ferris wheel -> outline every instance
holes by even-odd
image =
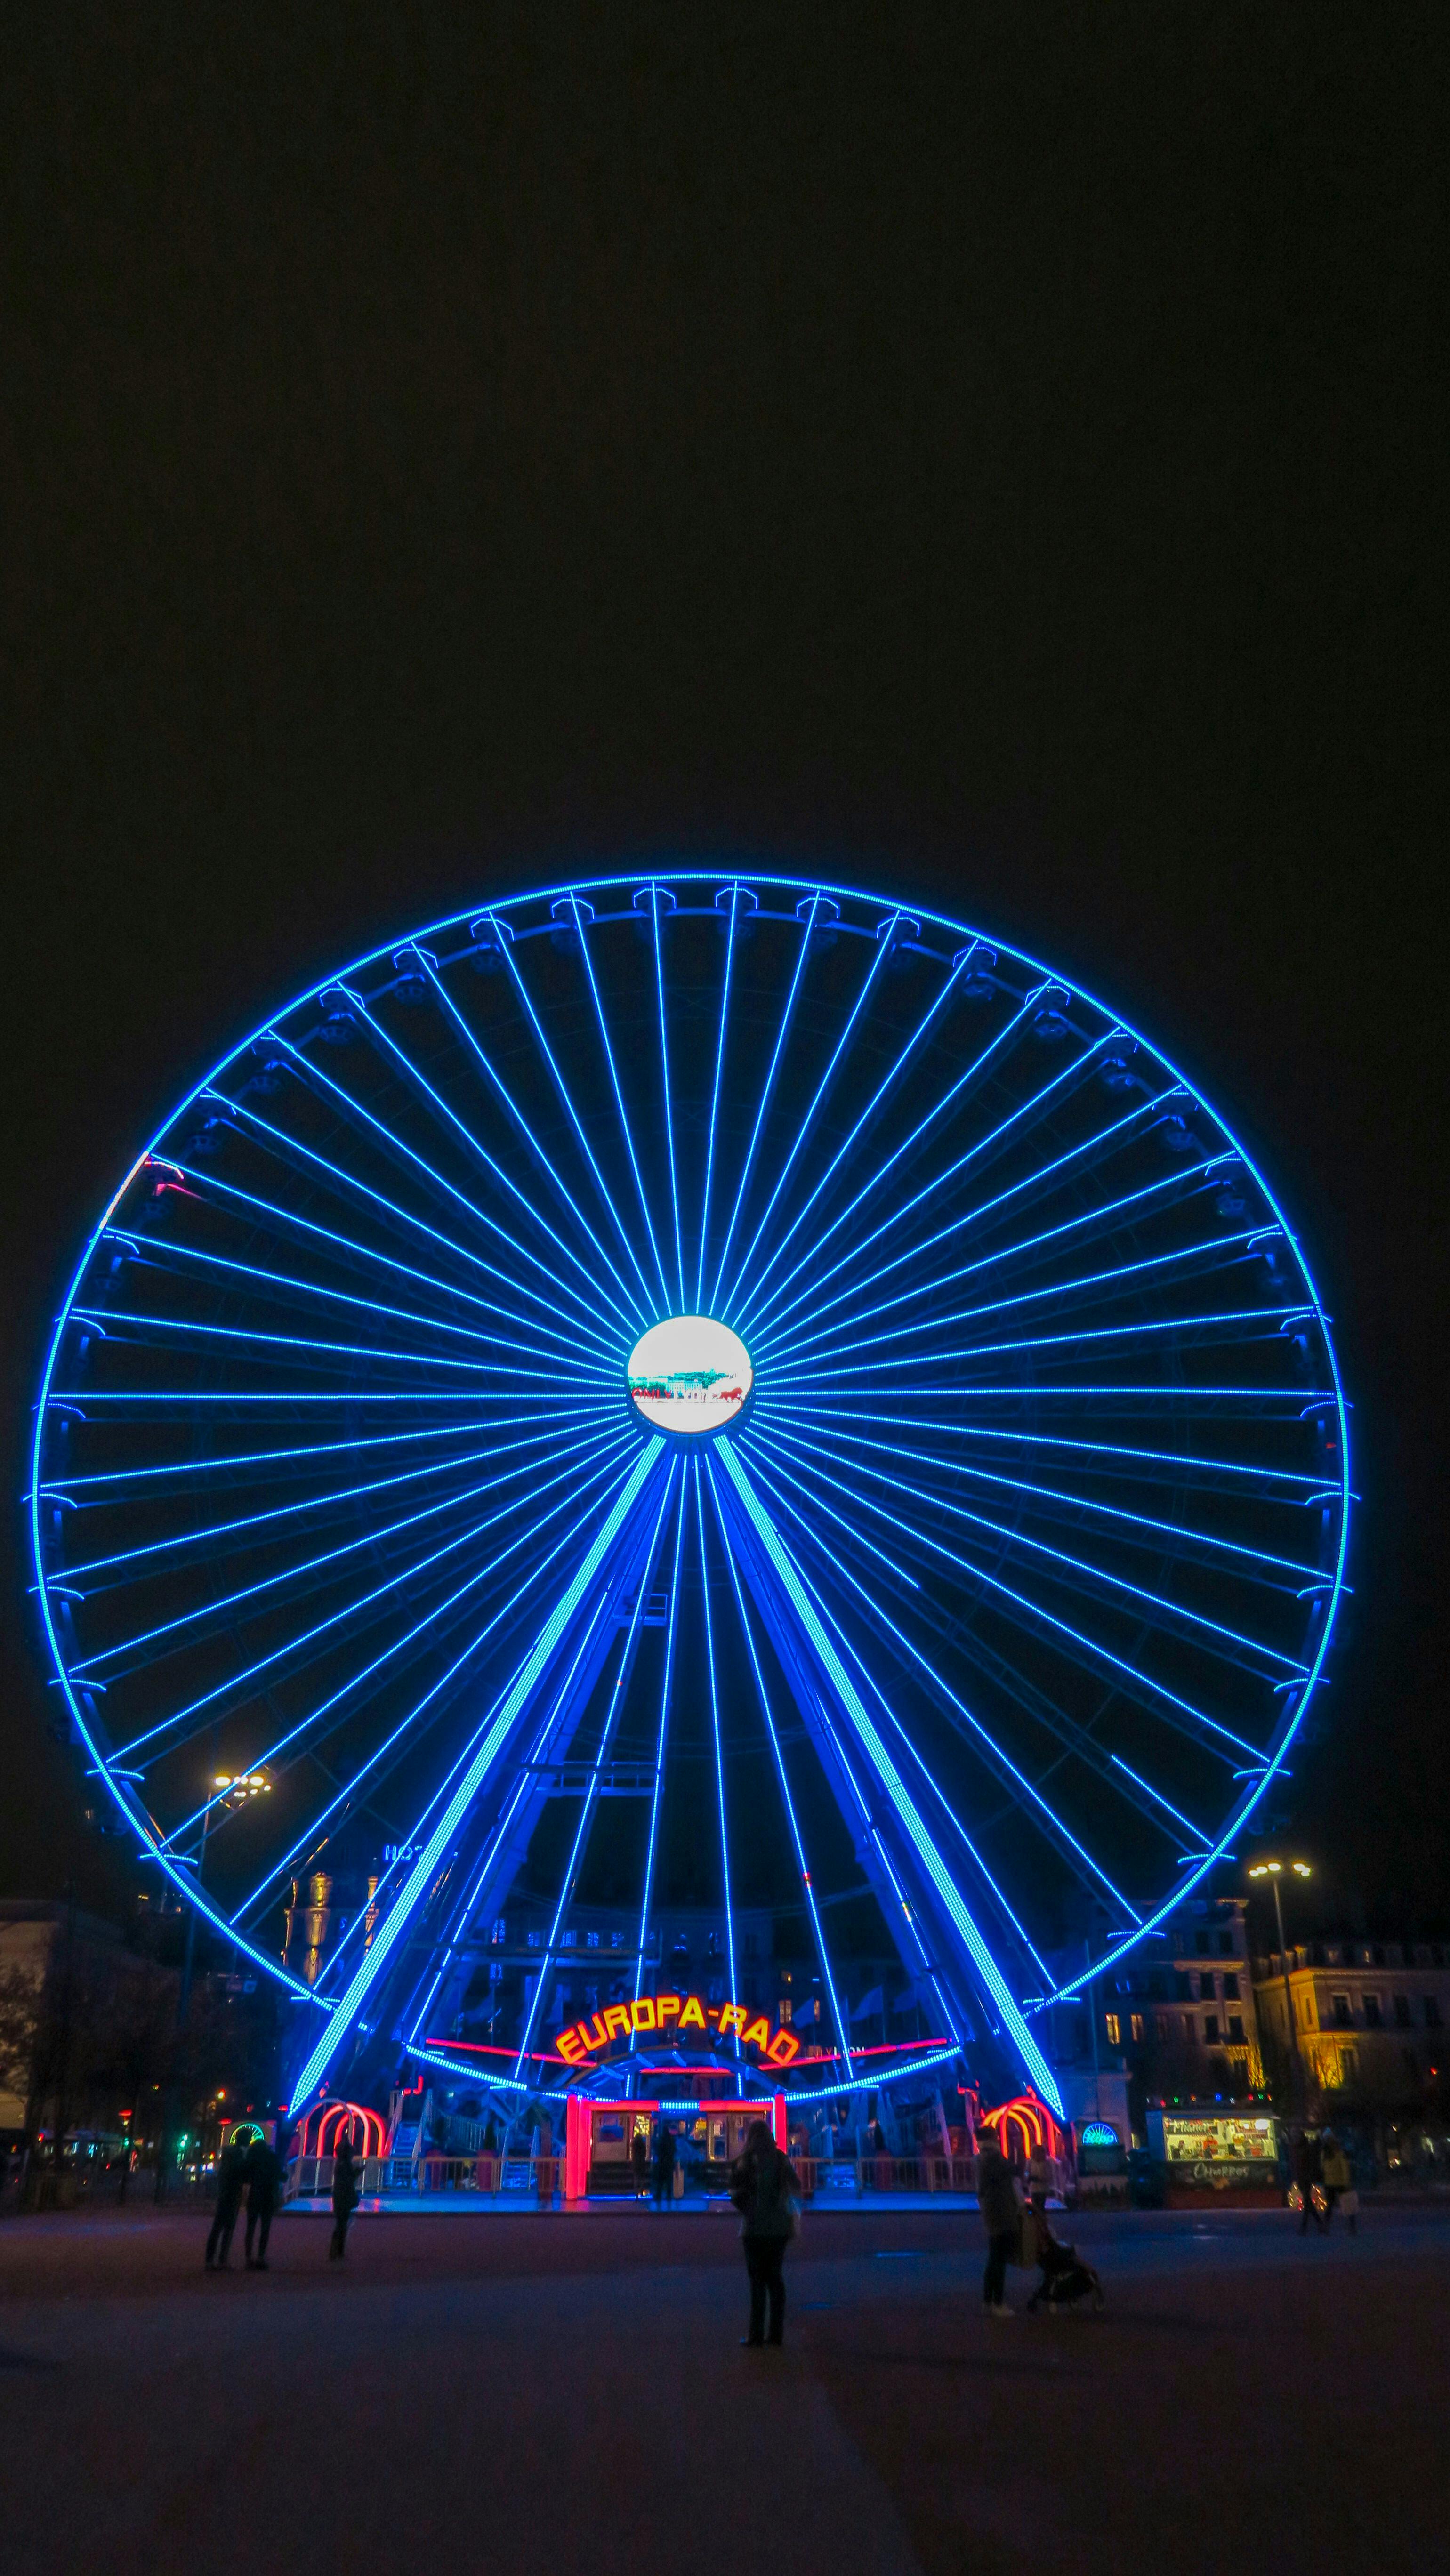
[[[652,1987],[652,1926],[681,1891],[718,1912],[732,1994],[740,1910],[773,1909],[804,1925],[831,2035],[852,2071],[838,1928],[851,1904],[870,1904],[950,2047],[986,2052],[1060,2111],[1040,2012],[1085,1981],[1062,1966],[1069,1927],[1098,1923],[1094,1975],[1154,1930],[1213,1869],[1281,1773],[1323,1667],[1344,1572],[1349,1500],[1345,1407],[1325,1316],[1294,1234],[1265,1177],[1196,1088],[1149,1041],[1061,976],[961,925],[847,888],[683,871],[544,889],[429,927],[301,996],[223,1057],[138,1156],[85,1248],[44,1365],[29,1499],[41,1620],[73,1729],[144,1853],[219,1932],[306,2003],[299,2109],[369,2031],[423,2049],[428,2001],[475,1917],[527,1867],[548,1931],[511,2081],[523,2091],[571,1913],[594,1878],[637,1925],[627,1971],[636,1999]],[[352,1835],[387,1853],[367,1902],[312,1983],[280,1959],[275,1929],[288,1887]]]

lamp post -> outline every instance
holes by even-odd
[[[1268,1878],[1273,1892],[1286,2011],[1286,2024],[1291,2060],[1291,2091],[1302,2109],[1302,2075],[1281,1904],[1280,1881],[1287,1873],[1306,1881],[1311,1875],[1310,1864],[1297,1860],[1287,1864],[1273,1858],[1251,1866],[1247,1874],[1251,1882]]]
[[[255,1797],[271,1791],[272,1783],[265,1771],[237,1774],[215,1774],[212,1783],[213,1794],[204,1807],[196,1882],[198,1889],[202,1887],[207,1840],[214,1812],[219,1806],[233,1810]],[[195,1944],[196,1908],[189,1908],[177,2013],[177,2039],[184,2033],[188,2021]],[[164,2196],[167,2152],[172,2124],[169,2115],[164,2117],[155,2195],[158,2201]]]

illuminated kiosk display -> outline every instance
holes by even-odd
[[[793,2124],[906,2074],[1063,2110],[1048,2052],[1050,2012],[1173,1917],[1275,1789],[1329,1652],[1348,1539],[1347,1415],[1311,1270],[1271,1182],[1188,1077],[1102,1001],[1000,942],[896,900],[805,880],[682,871],[551,887],[420,929],[282,1005],[200,1077],[135,1157],[81,1252],[41,1374],[28,1496],[40,1631],[72,1737],[157,1876],[297,1999],[294,2116],[336,2099],[378,2104],[408,2058],[439,2104],[556,2123],[564,2097],[785,2100]],[[281,1956],[281,1911],[303,1871],[333,1883],[312,1977]],[[632,2020],[673,1988],[746,2020],[699,2036]],[[558,2038],[626,2010],[629,2034],[571,2063]],[[1063,1924],[1112,1924],[1107,1944],[1062,1966]],[[802,2041],[788,2068],[748,2039],[760,2017]],[[216,1784],[246,1775],[271,1791],[240,1802]]]

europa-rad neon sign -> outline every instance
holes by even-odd
[[[699,2045],[706,2046],[712,2034],[722,2039],[735,2035],[743,2046],[755,2047],[770,2064],[783,2068],[799,2054],[801,2043],[792,2030],[782,2024],[773,2031],[765,2014],[752,2014],[736,2003],[706,2004],[700,1996],[667,1994],[638,1997],[630,2004],[619,2003],[559,2031],[556,2045],[561,2058],[573,2067],[612,2049],[617,2044],[643,2032],[682,2038],[688,2031],[699,2031]]]

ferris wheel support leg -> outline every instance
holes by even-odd
[[[475,1751],[388,1914],[300,2072],[293,2093],[293,2111],[310,2103],[348,2034],[356,2027],[366,2002],[431,1885],[526,1704],[551,1665],[584,1600],[612,1553],[664,1458],[666,1443],[651,1438],[573,1577],[555,1603],[536,1640],[492,1714]]]
[[[1061,2117],[1062,2107],[1055,2079],[932,1836],[813,1605],[772,1518],[747,1475],[730,1439],[717,1444],[737,1509],[737,1525],[758,1543],[744,1553],[746,1566],[764,1595],[776,1594],[772,1627],[793,1630],[800,1643],[788,1666],[794,1677],[803,1647],[812,1669],[843,1717],[854,1751],[863,1756],[875,1786],[884,1792],[899,1830],[913,1892],[925,1897],[927,1917],[940,1925],[979,1995],[989,2028],[998,2029],[1001,2045],[1029,2077],[1042,2099]],[[801,1714],[819,1743],[820,1726],[805,1702]],[[877,1836],[882,1862],[893,1881],[897,1877],[883,1841]],[[897,1887],[897,1904],[886,1912],[889,1923],[904,1901]]]

